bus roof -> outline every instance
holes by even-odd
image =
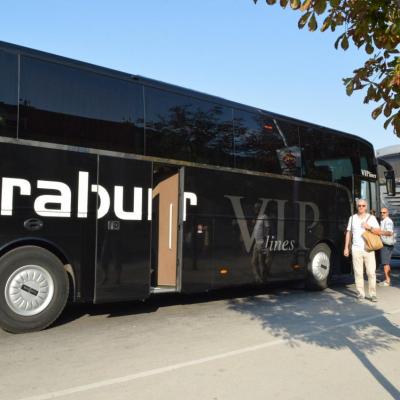
[[[383,148],[376,150],[376,154],[378,157],[382,157],[384,156],[400,154],[400,145],[394,145],[390,146],[387,146]]]

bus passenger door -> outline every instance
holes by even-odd
[[[152,234],[151,257],[151,286],[153,292],[174,291],[178,291],[178,259],[180,244],[178,236],[181,217],[179,203],[180,195],[180,175],[183,174],[183,168],[164,164],[153,164],[153,179],[151,199],[152,205]]]
[[[377,214],[378,203],[379,205],[378,198],[379,194],[377,188],[377,182],[375,178],[368,178],[363,176],[355,175],[353,177],[353,191],[354,201],[357,201],[357,199],[364,199],[368,201],[369,211],[375,211]],[[355,207],[355,204],[352,205]]]

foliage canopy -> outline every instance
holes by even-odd
[[[297,25],[301,29],[307,26],[310,31],[315,31],[319,28],[323,32],[329,29],[333,32],[339,27],[342,29],[335,43],[335,48],[348,49],[351,42],[359,48],[363,48],[369,57],[361,67],[353,71],[353,76],[343,80],[348,96],[358,90],[365,90],[364,103],[377,102],[378,106],[372,111],[372,118],[375,119],[383,113],[386,118],[384,125],[385,129],[389,126],[393,127],[394,133],[400,138],[400,60],[398,47],[400,42],[400,0],[279,0],[280,6],[285,8],[289,5],[291,9],[300,11],[302,14]],[[266,0],[267,5],[275,5],[278,0]],[[255,4],[259,0],[253,0]]]

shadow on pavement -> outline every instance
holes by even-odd
[[[303,290],[303,286],[296,283],[275,284],[267,287],[253,286],[233,288],[198,294],[165,294],[151,297],[144,302],[129,302],[95,305],[91,304],[69,305],[52,327],[63,325],[87,315],[92,316],[107,315],[108,318],[156,312],[159,308],[177,305],[181,305],[223,300],[227,301],[229,309],[242,314],[250,315],[253,320],[259,321],[262,327],[277,338],[286,340],[289,346],[297,347],[302,342],[332,349],[350,349],[381,386],[395,399],[400,399],[400,392],[371,362],[367,356],[381,350],[391,350],[394,343],[400,342],[400,329],[386,318],[384,313],[371,302],[356,303],[354,290],[347,289],[346,285],[353,283],[353,277],[347,276],[330,287],[332,289],[313,296]],[[400,273],[400,260],[393,263],[392,276],[393,288],[399,291]],[[377,271],[378,280],[382,278],[382,271]],[[292,295],[297,288],[297,296]]]
[[[108,315],[109,318],[130,315],[142,314],[156,312],[159,308],[174,305],[192,304],[220,300],[255,296],[284,288],[292,291],[298,289],[303,290],[304,287],[302,283],[296,282],[289,283],[277,283],[267,286],[249,286],[216,290],[204,293],[194,294],[164,294],[151,297],[144,302],[136,301],[101,304],[72,304],[68,305],[57,321],[49,328],[66,324],[80,318],[85,315],[97,316],[102,315]],[[336,283],[334,286],[353,283],[353,278],[349,275],[344,275]],[[393,274],[400,273],[400,259],[393,262]],[[378,271],[377,275],[380,276]]]
[[[306,293],[302,296],[296,296],[296,302],[289,294],[276,296],[272,295],[229,300],[229,309],[233,310],[242,314],[250,315],[253,320],[259,321],[262,327],[277,338],[285,340],[289,346],[298,347],[301,342],[331,349],[350,349],[352,352],[383,388],[395,399],[400,399],[400,391],[368,360],[368,355],[381,350],[391,350],[393,344],[400,342],[400,328],[389,321],[383,311],[379,307],[367,300],[358,304],[354,291],[342,286],[335,286],[317,296],[311,296]],[[397,277],[393,287],[400,292]]]
[[[97,304],[69,304],[58,319],[49,328],[63,325],[80,318],[85,315],[96,316],[107,315],[108,318],[150,313],[156,312],[159,308],[177,305],[203,303],[212,301],[225,300],[236,298],[243,298],[251,296],[256,296],[268,293],[284,288],[290,290],[303,290],[304,285],[294,282],[292,283],[286,283],[272,284],[268,286],[250,286],[213,290],[208,292],[192,294],[170,293],[160,294],[149,297],[145,302],[137,301]]]

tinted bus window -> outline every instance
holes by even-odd
[[[18,65],[17,56],[0,50],[0,136],[6,136],[15,137],[17,129],[17,112],[18,90]]]
[[[275,124],[270,118],[261,114],[235,110],[234,113],[235,139],[235,166],[238,168],[257,171],[275,173],[282,173],[282,169],[280,163],[277,151],[286,147],[284,141]]]
[[[309,127],[300,127],[300,138],[303,156],[303,176],[310,178],[318,179],[340,183],[345,185],[351,189],[352,176],[358,171],[358,153],[357,142],[339,134],[330,132],[326,130]]]
[[[146,130],[146,155],[224,166],[233,166],[233,136],[232,113],[231,109],[213,103],[174,93],[153,88],[145,88]]]
[[[284,147],[276,150],[279,160],[281,169],[283,175],[301,176],[302,166],[301,149],[300,147],[298,126],[285,120],[277,119],[273,119],[274,125],[277,129],[283,141]]]
[[[363,170],[369,171],[370,172],[376,174],[376,166],[375,162],[374,151],[372,147],[366,143],[359,142],[360,167]]]
[[[90,147],[143,154],[144,131],[143,124],[143,93],[140,85],[72,67],[31,58],[23,57],[21,67],[21,85],[20,92],[21,102],[20,137],[28,139],[45,141],[79,146]]]

